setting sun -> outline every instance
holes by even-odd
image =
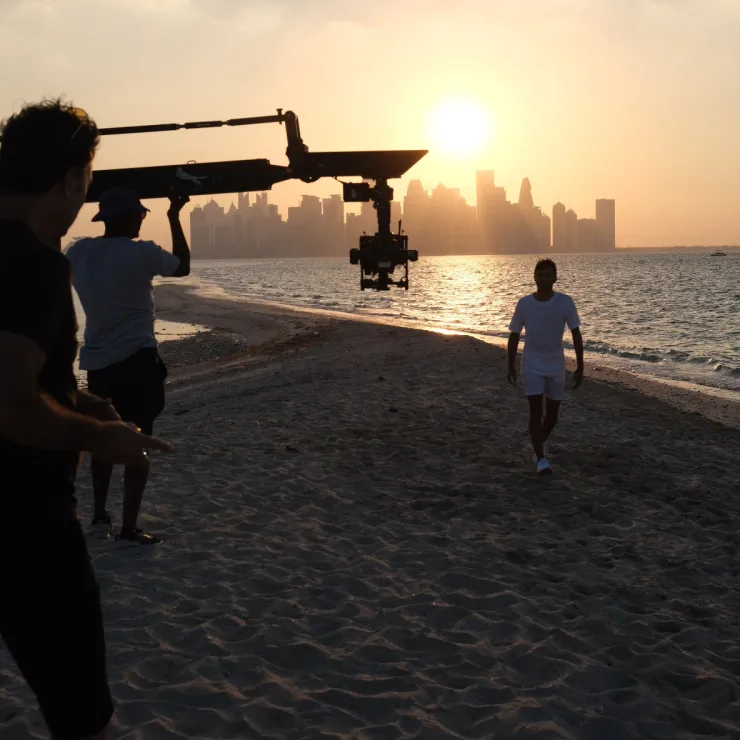
[[[433,145],[444,153],[456,157],[466,157],[477,154],[492,134],[492,122],[489,114],[483,106],[467,99],[445,101],[432,111],[429,120],[429,134]]]

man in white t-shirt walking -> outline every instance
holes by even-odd
[[[172,252],[163,249],[155,242],[138,239],[142,223],[148,211],[134,191],[117,186],[101,193],[98,213],[92,220],[105,223],[105,232],[102,237],[79,239],[65,251],[72,268],[72,281],[86,316],[84,343],[80,352],[80,368],[87,371],[88,389],[97,396],[109,400],[121,418],[151,435],[155,420],[164,408],[166,368],[159,355],[156,337],[152,281],[155,276],[184,277],[190,273],[190,252],[180,221],[180,212],[189,197],[172,195],[168,215],[172,239]],[[141,545],[156,544],[159,540],[137,528],[136,524],[149,471],[149,460],[145,455],[140,465],[125,467],[123,514],[118,540]],[[111,464],[92,458],[94,512],[91,528],[96,534],[108,537],[112,530],[112,520],[106,504],[112,473]]]
[[[565,325],[571,330],[577,361],[577,367],[574,373],[574,387],[578,388],[582,384],[584,370],[583,357],[583,342],[580,330],[580,323],[575,304],[571,297],[553,290],[557,277],[557,267],[551,259],[543,259],[536,264],[534,275],[537,291],[520,299],[517,304],[509,329],[511,333],[508,342],[508,381],[515,386],[517,382],[515,362],[521,331],[525,328],[525,339],[522,363],[522,373],[524,388],[530,407],[529,429],[537,463],[537,474],[542,475],[550,474],[552,470],[545,452],[545,443],[556,425],[560,405],[564,394],[566,370],[563,337]],[[544,420],[543,415],[543,394],[545,398]]]

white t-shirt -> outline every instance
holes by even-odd
[[[157,346],[154,329],[155,315],[151,280],[156,276],[171,276],[180,265],[179,259],[152,241],[134,240],[125,237],[109,238],[81,238],[68,247],[66,254],[72,269],[72,282],[85,312],[86,322],[83,345],[80,352],[80,368],[84,370],[96,370],[124,360],[140,349]]]
[[[563,343],[564,331],[566,324],[570,330],[581,327],[575,304],[571,297],[562,293],[555,293],[550,300],[544,302],[539,301],[531,294],[522,298],[518,302],[509,329],[512,333],[520,333],[525,329],[522,370],[546,376],[559,374],[565,372],[565,357]]]

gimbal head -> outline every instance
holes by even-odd
[[[360,237],[360,248],[350,249],[350,263],[361,267],[360,289],[389,290],[391,285],[409,290],[408,263],[417,261],[419,253],[415,250],[408,250],[408,237],[402,233],[400,221],[397,235],[391,232],[391,205],[393,197],[393,190],[388,184],[386,178],[379,178],[373,188],[367,183],[360,184],[348,183],[344,184],[344,200],[350,202],[372,202],[377,212],[378,232],[374,235],[364,235]],[[390,277],[396,267],[404,267],[404,276],[395,281]]]

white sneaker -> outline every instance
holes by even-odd
[[[537,475],[547,475],[552,474],[552,469],[547,459],[544,457],[537,462]]]

